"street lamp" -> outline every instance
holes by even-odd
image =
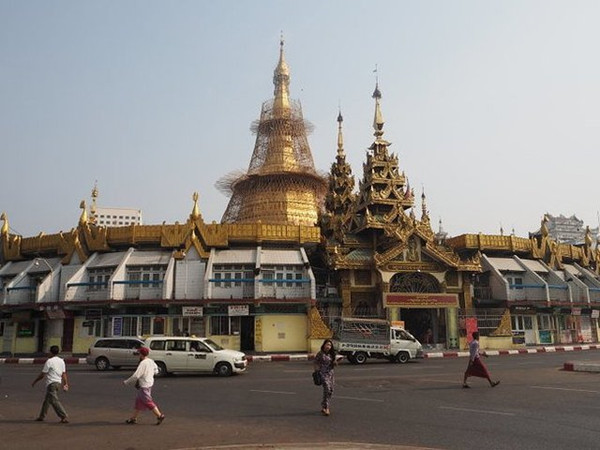
[[[50,288],[48,292],[52,301],[53,301],[54,287],[54,269],[46,259],[40,257],[36,257],[33,261],[33,266],[36,268],[40,268],[41,264],[46,266],[50,272]],[[39,284],[38,284],[36,292],[39,292]]]
[[[50,265],[46,259],[38,257],[37,257],[33,260],[33,264],[36,268],[40,267],[40,263],[41,263],[45,264],[48,269],[49,269],[51,273],[55,271],[54,270],[51,265]]]

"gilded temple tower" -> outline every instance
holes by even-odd
[[[336,162],[332,163],[329,175],[329,181],[328,190],[325,199],[325,212],[322,225],[325,231],[337,232],[341,230],[343,224],[347,222],[350,215],[352,214],[355,197],[354,190],[355,182],[351,167],[347,162],[344,147],[342,128],[343,118],[341,112],[337,116],[338,127],[337,150]]]
[[[357,234],[366,229],[382,229],[394,223],[403,223],[408,217],[404,211],[413,207],[414,203],[414,194],[408,184],[404,173],[400,173],[397,155],[389,153],[388,148],[391,144],[382,138],[384,121],[380,106],[381,93],[377,84],[373,96],[375,103],[375,111],[373,124],[375,140],[369,148],[366,162],[363,166],[364,173],[363,178],[359,183],[359,195],[356,201],[355,215],[351,218],[350,231]]]
[[[247,173],[238,177],[231,177],[220,180],[217,186],[227,193],[232,195],[222,219],[222,223],[250,223],[260,221],[264,223],[292,225],[316,225],[326,189],[326,181],[315,169],[307,137],[312,126],[303,119],[300,103],[289,99],[290,70],[284,56],[283,41],[281,39],[279,61],[275,69],[273,78],[274,88],[274,99],[263,104],[260,119],[252,125],[252,129],[256,134],[256,142]]]

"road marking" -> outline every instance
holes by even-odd
[[[441,406],[438,408],[457,411],[472,412],[490,414],[500,415],[511,416],[515,416],[515,414],[513,413],[509,413],[496,411],[484,410],[473,409],[463,408],[449,407]]]
[[[293,395],[297,394],[295,392],[281,391],[260,390],[250,390],[250,392],[264,393],[279,394],[289,395]]]
[[[335,396],[336,399],[344,399],[361,401],[378,402],[383,402],[385,401],[381,399],[365,398],[350,397],[344,396]]]
[[[553,390],[570,391],[576,392],[593,393],[600,393],[600,391],[594,390],[584,390],[580,389],[564,388],[553,387],[539,386],[531,386],[532,388],[541,389]]]

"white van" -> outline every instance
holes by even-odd
[[[174,372],[203,372],[214,373],[220,376],[228,376],[246,371],[247,361],[245,354],[241,352],[222,348],[210,339],[194,337],[162,336],[164,337],[150,337],[146,339],[145,344],[150,350],[149,357],[155,361],[159,369],[158,377]]]

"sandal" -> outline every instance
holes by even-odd
[[[492,383],[491,386],[492,388],[495,387],[500,384],[500,383],[499,379],[498,381]]]
[[[128,419],[127,419],[125,423],[128,424],[137,424],[137,419],[135,418],[130,418]]]
[[[463,384],[462,387],[463,388],[469,388],[471,387],[467,384]]]
[[[70,422],[69,421],[66,417],[64,419],[63,417],[60,421],[60,423],[66,424]]]
[[[166,415],[162,414],[157,418],[157,422],[156,424],[157,426],[161,424],[164,420]]]

